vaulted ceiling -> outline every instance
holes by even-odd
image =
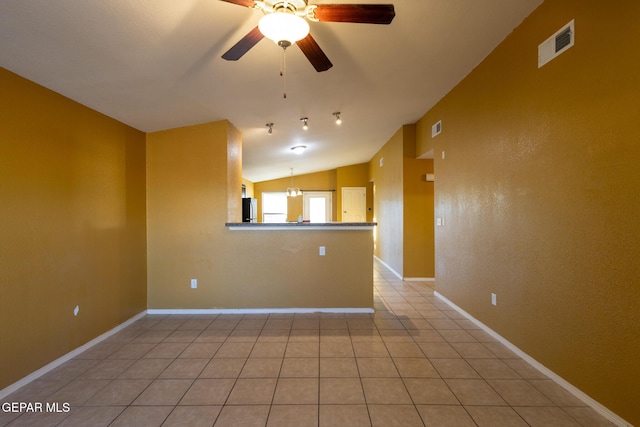
[[[543,0],[348,0],[347,3],[394,4],[396,16],[391,25],[311,22],[311,34],[334,65],[327,71],[317,73],[296,45],[286,50],[285,77],[279,76],[283,59],[282,49],[266,37],[238,61],[226,61],[220,56],[252,29],[255,28],[263,12],[218,0],[4,0],[0,1],[0,66],[142,131],[146,132],[227,119],[243,133],[243,176],[254,182],[286,176],[292,167],[297,175],[368,161],[403,124],[414,123],[482,61]],[[307,145],[307,151],[299,157],[290,150],[295,145]],[[339,111],[344,122],[337,127],[332,113]],[[339,0],[310,0],[311,4],[334,4]],[[308,117],[309,130],[303,131],[301,117]],[[272,135],[268,135],[266,123],[274,123]]]

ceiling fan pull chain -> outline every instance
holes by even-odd
[[[287,98],[286,91],[286,48],[287,47],[283,46],[283,51],[281,67],[280,76],[283,77],[283,98],[285,99]]]

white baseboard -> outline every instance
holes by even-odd
[[[620,427],[633,427],[632,425],[598,402],[540,363],[511,343],[503,337],[459,307],[454,303],[436,291],[433,292],[435,296],[450,306],[504,345],[510,350],[519,356],[539,371],[551,379],[579,399],[592,408],[601,415],[611,422]]]
[[[0,401],[10,394],[14,392],[45,374],[54,369],[95,345],[106,339],[125,328],[146,315],[146,311],[143,311],[130,319],[97,337],[46,365],[0,391]]]
[[[384,261],[378,257],[374,255],[374,259],[381,263],[383,265],[392,273],[399,279],[405,281],[422,281],[435,282],[435,278],[425,277],[405,277],[401,274],[396,271]]]
[[[246,308],[242,309],[148,309],[146,314],[187,315],[218,314],[285,314],[290,313],[294,314],[313,313],[374,313],[374,308],[252,308],[254,309]]]
[[[386,267],[389,271],[395,275],[398,279],[403,280],[402,275],[395,271],[394,269],[381,259],[374,255],[374,259],[376,260]]]

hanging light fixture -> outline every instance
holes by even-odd
[[[268,134],[271,135],[273,131],[273,127],[274,123],[266,123],[268,124],[264,125],[268,127]]]
[[[275,4],[273,8],[267,7],[268,11],[260,20],[258,24],[259,31],[266,37],[272,40],[283,49],[282,62],[280,74],[283,79],[283,98],[287,99],[286,90],[286,79],[285,75],[286,63],[286,51],[288,47],[300,40],[304,39],[309,34],[310,28],[308,23],[303,17],[296,14],[298,8],[292,2],[285,0],[285,1]],[[255,7],[264,7],[264,2],[256,2]]]
[[[334,116],[336,117],[335,123],[338,125],[340,125],[342,122],[340,115],[342,113],[338,112],[334,112],[333,115]]]
[[[293,168],[291,168],[291,187],[287,188],[286,192],[288,197],[294,197],[302,195],[302,191],[298,187],[294,187],[293,180]]]
[[[303,123],[303,130],[308,130],[308,118],[306,117],[304,117],[300,119]]]
[[[283,6],[278,8],[275,12],[267,14],[260,19],[258,26],[261,33],[266,37],[274,41],[279,46],[285,49],[300,40],[306,37],[309,33],[310,28],[308,22],[303,18],[295,14],[295,8],[292,9],[293,5],[289,6],[285,1]]]

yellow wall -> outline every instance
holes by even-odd
[[[408,278],[434,278],[435,274],[434,216],[434,183],[425,181],[425,175],[433,172],[433,160],[424,160],[415,158],[416,147],[415,126],[405,126],[403,140],[403,250],[404,254],[403,261],[403,277]]]
[[[399,129],[372,159],[369,163],[369,172],[374,184],[374,219],[377,223],[375,255],[389,266],[399,275],[405,278],[434,278],[433,185],[424,181],[424,174],[433,172],[433,161],[416,159],[416,125],[406,125]]]
[[[436,227],[436,282],[438,291],[553,371],[631,423],[640,426],[640,364],[637,359],[640,352],[640,220],[640,150],[637,119],[640,108],[640,46],[632,41],[640,40],[640,3],[634,0],[614,2],[546,1],[461,83],[423,117],[423,129],[442,119],[443,133],[434,139],[436,183],[436,215],[445,218],[445,227]],[[576,45],[538,70],[537,45],[575,18]],[[497,307],[490,304],[491,293],[497,293]]]
[[[299,188],[303,191],[330,191],[333,193],[332,204],[332,221],[336,221],[337,215],[336,190],[337,186],[336,179],[336,170],[330,170],[321,172],[299,175],[293,177],[293,186]],[[262,192],[285,192],[287,188],[292,187],[292,180],[290,175],[289,177],[254,183],[254,187],[255,197],[258,201],[258,222],[262,222]],[[303,214],[303,197],[288,197],[288,214],[287,221],[297,221],[298,216]]]
[[[148,273],[148,305],[150,309],[177,308],[193,309],[208,308],[371,308],[373,304],[372,276],[373,272],[371,231],[231,231],[225,226],[225,222],[239,222],[227,208],[229,197],[241,199],[241,180],[236,173],[240,159],[234,154],[239,143],[238,134],[229,122],[223,121],[147,134]],[[327,189],[335,186],[335,173],[313,174],[320,179],[303,175],[297,184],[306,189]],[[326,247],[327,256],[319,257],[317,248],[322,245]],[[190,289],[191,278],[198,279],[198,289]],[[253,187],[258,195],[262,190],[260,182]],[[282,192],[286,187],[273,185]],[[231,185],[227,180],[238,181]]]
[[[0,201],[0,338],[0,389],[5,387],[98,336],[146,309],[145,164],[144,134],[0,68]],[[78,317],[72,312],[79,305]]]
[[[374,186],[374,220],[377,224],[376,232],[375,255],[382,260],[398,274],[402,276],[403,270],[403,168],[403,128],[400,128],[372,159],[369,163],[370,176]],[[383,165],[379,166],[382,158]]]
[[[373,184],[369,181],[368,163],[363,163],[320,172],[294,176],[293,181],[294,186],[304,191],[332,191],[332,221],[342,221],[342,201],[341,193],[343,187],[365,187],[367,202],[367,222],[373,221]],[[262,182],[254,183],[254,197],[258,199],[258,222],[262,222],[262,192],[284,192],[291,184],[291,176]],[[288,221],[296,221],[299,215],[303,214],[303,197],[288,197]]]
[[[226,160],[226,169],[227,173],[226,180],[226,197],[227,219],[230,222],[242,222],[242,184],[243,180],[242,175],[242,136],[240,131],[236,129],[232,124],[227,127],[227,134],[226,155],[222,158]]]
[[[148,284],[148,308],[188,307],[199,308],[211,303],[205,300],[211,296],[213,285],[219,281],[219,264],[227,255],[225,221],[239,222],[242,218],[230,218],[227,205],[231,190],[227,184],[230,171],[228,160],[233,157],[236,150],[229,146],[228,132],[233,132],[232,125],[226,121],[174,129],[147,134]],[[191,277],[199,280],[199,291],[193,291],[189,286]],[[241,200],[241,183],[239,180],[234,196]]]
[[[209,307],[242,308],[373,308],[373,247],[372,230],[305,230],[295,229],[282,231],[229,231],[224,243],[228,250],[228,256],[217,265],[218,275],[222,276],[210,295],[197,308],[207,303]],[[319,257],[319,246],[326,246],[326,256]],[[168,300],[169,307],[175,305],[175,301]]]

